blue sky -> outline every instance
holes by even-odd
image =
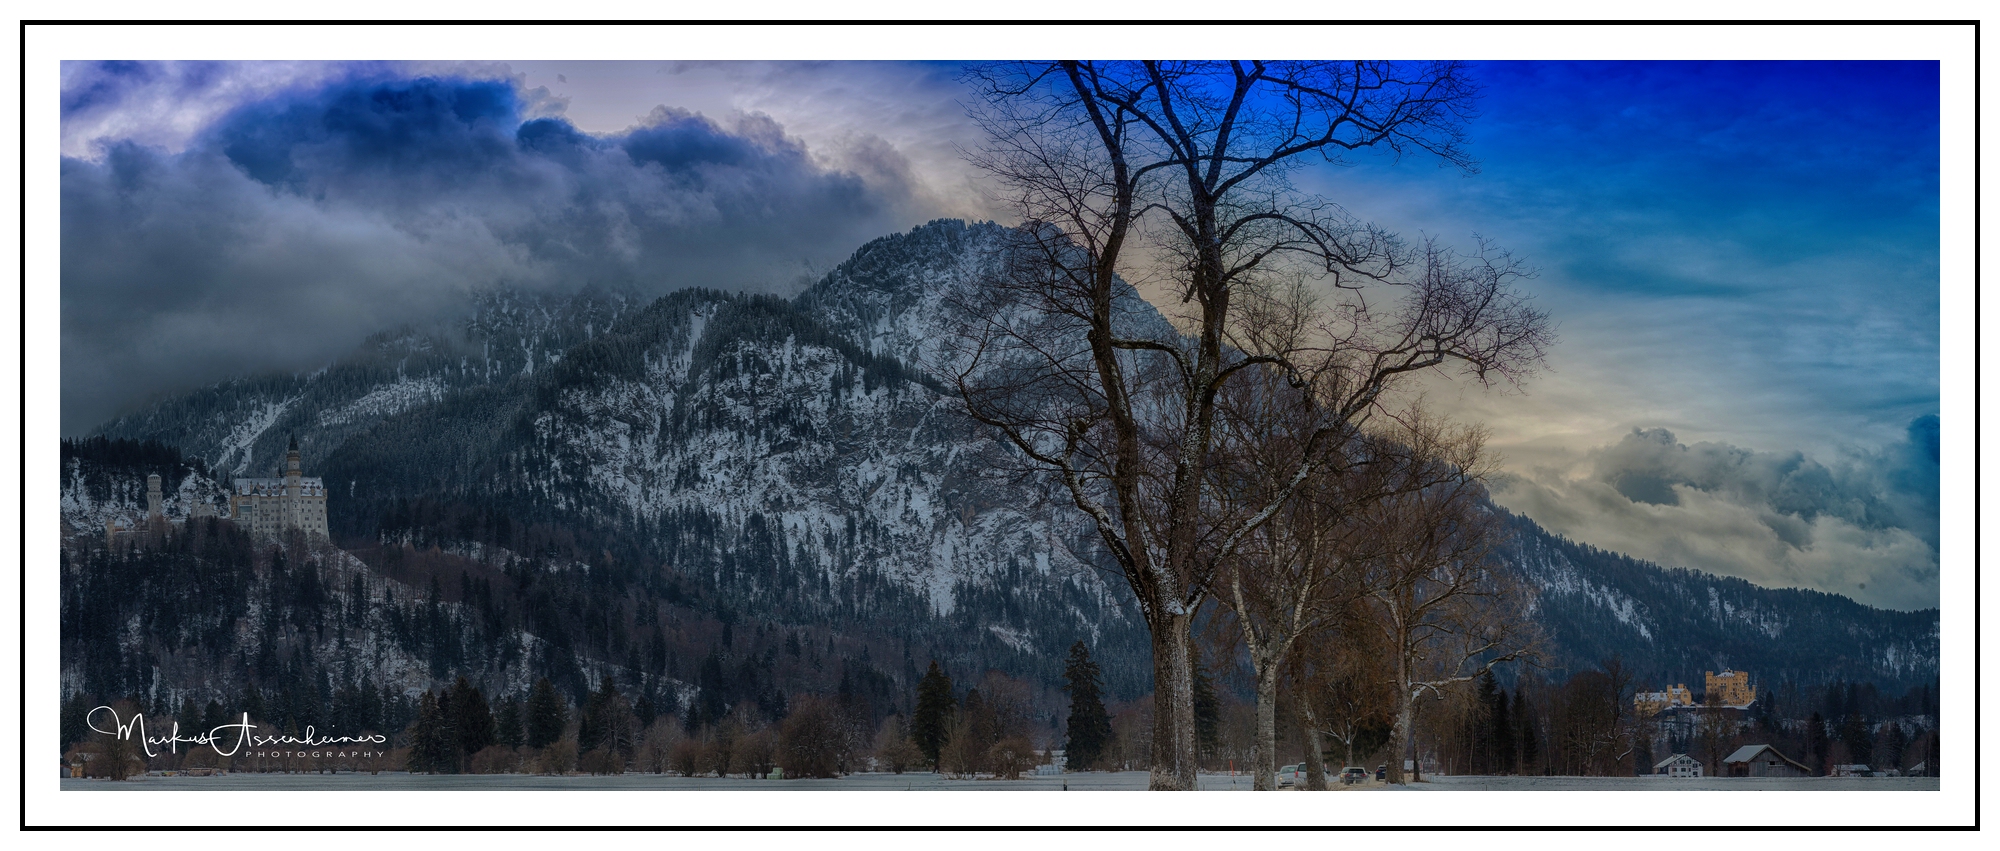
[[[1601,323],[1625,340],[1589,347],[1596,359],[1612,344],[1695,361],[1728,377],[1739,393],[1772,399],[1774,422],[1683,423],[1740,438],[1782,433],[1822,451],[1835,450],[1845,434],[1875,442],[1937,407],[1938,277],[1937,71],[1931,63],[1747,63],[1489,63],[1477,67],[1487,93],[1474,129],[1482,170],[1475,178],[1406,165],[1337,177],[1362,184],[1353,194],[1383,200],[1395,225],[1455,237],[1475,230],[1513,248],[1542,270],[1542,289],[1587,310],[1645,314]],[[1574,334],[1594,331],[1570,314],[1564,326]],[[1802,406],[1824,425],[1790,415]],[[1671,340],[1650,341],[1655,325]]]
[[[1548,370],[1519,394],[1476,393],[1442,381],[1428,391],[1449,409],[1490,425],[1507,471],[1495,496],[1560,533],[1637,556],[1906,608],[1937,604],[1937,419],[1939,409],[1938,84],[1936,63],[1477,63],[1484,96],[1471,130],[1478,174],[1377,157],[1301,175],[1302,185],[1394,230],[1462,245],[1487,236],[1540,270],[1527,285],[1562,327]],[[467,290],[496,283],[563,290],[594,280],[790,291],[870,237],[943,216],[1007,218],[957,152],[977,142],[952,66],[933,63],[298,63],[65,64],[63,69],[64,433],[78,433],[150,390],[204,383],[247,368],[311,369],[396,318],[449,313]],[[228,332],[282,313],[316,317],[278,352]],[[169,363],[148,355],[165,345],[182,354]],[[383,112],[383,97],[419,106]]]
[[[1642,63],[1489,63],[1476,66],[1485,90],[1473,148],[1482,165],[1476,177],[1409,164],[1328,175],[1324,185],[1382,205],[1368,214],[1398,229],[1461,239],[1476,232],[1509,247],[1541,271],[1531,286],[1563,325],[1549,372],[1517,398],[1436,388],[1466,415],[1491,424],[1510,473],[1495,489],[1500,501],[1565,534],[1635,555],[1783,584],[1819,587],[1887,606],[1929,605],[1936,593],[1936,416],[1939,408],[1938,83],[1935,63]],[[1632,499],[1613,483],[1664,480],[1674,504]],[[1805,507],[1800,490],[1815,492],[1825,511]],[[1679,449],[1665,455],[1641,450],[1663,441]]]

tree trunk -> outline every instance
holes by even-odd
[[[1277,788],[1274,776],[1275,768],[1275,712],[1277,676],[1274,665],[1262,665],[1256,674],[1256,733],[1253,743],[1252,761],[1254,770],[1253,791],[1269,791]]]
[[[1411,740],[1413,731],[1413,699],[1409,697],[1405,688],[1392,729],[1390,751],[1389,782],[1405,785],[1412,781],[1405,776],[1403,765],[1405,761],[1415,759],[1412,755],[1413,748]],[[1411,765],[1416,766],[1412,760]]]
[[[1306,774],[1303,789],[1311,791],[1325,790],[1325,767],[1323,757],[1321,734],[1315,717],[1302,698],[1295,694],[1294,698],[1298,725],[1305,735],[1306,752],[1304,762]]]
[[[1152,749],[1149,790],[1194,790],[1196,786],[1196,749],[1193,710],[1192,660],[1189,643],[1191,615],[1167,615],[1153,632],[1154,679],[1156,684]]]

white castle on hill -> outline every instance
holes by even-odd
[[[230,500],[230,519],[242,530],[261,536],[276,536],[291,528],[301,529],[309,536],[328,537],[325,486],[319,477],[301,476],[300,454],[295,436],[288,443],[284,476],[280,478],[236,478]]]

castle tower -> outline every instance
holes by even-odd
[[[152,530],[159,530],[164,528],[163,511],[163,498],[161,478],[158,474],[149,474],[147,478],[147,504],[148,528]]]
[[[299,448],[294,434],[289,437],[285,463],[284,508],[286,526],[302,526],[300,515],[301,477],[301,465]]]

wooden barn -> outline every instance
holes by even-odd
[[[1806,766],[1783,755],[1770,746],[1761,744],[1743,746],[1723,760],[1723,770],[1727,777],[1808,777],[1815,776],[1814,772]]]

